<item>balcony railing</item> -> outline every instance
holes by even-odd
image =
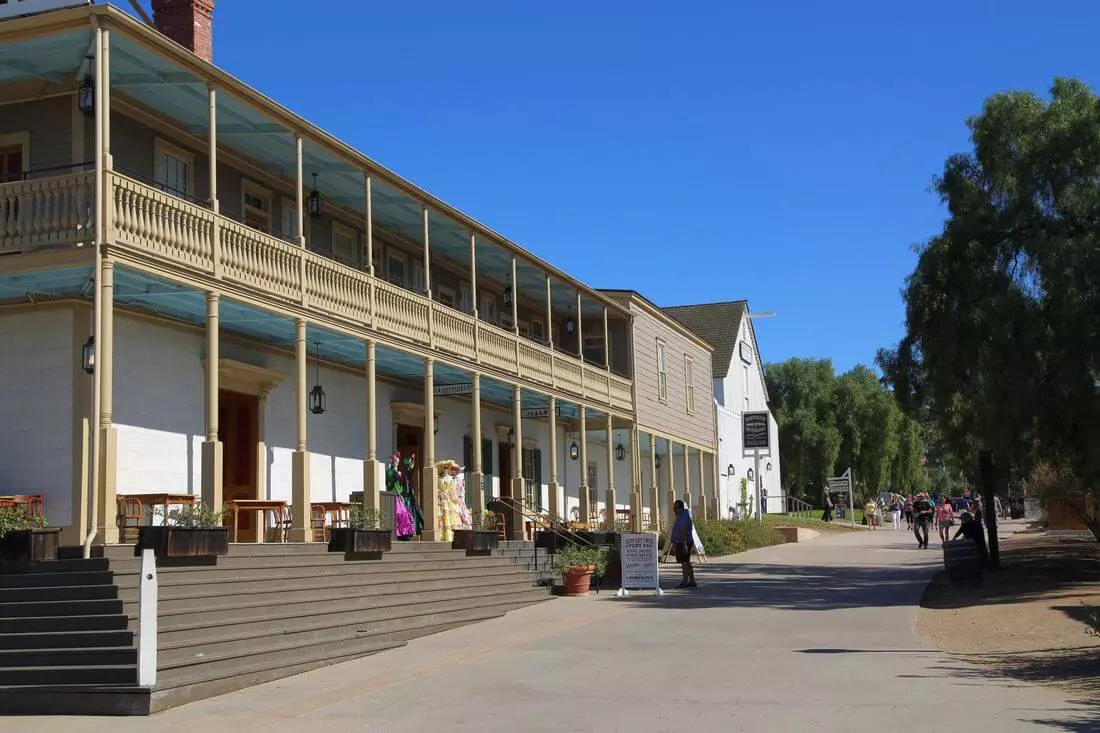
[[[93,216],[95,175],[91,172],[80,172],[45,178],[38,178],[0,184],[0,254],[57,246],[70,246],[94,241],[94,221]]]
[[[633,410],[631,382],[600,367],[586,366],[576,359],[418,294],[241,224],[116,172],[107,174],[110,205],[109,241],[226,281],[235,282],[274,297],[342,319],[378,329],[400,339],[440,351],[598,403],[625,410]],[[90,194],[91,178],[83,185],[69,184],[69,188]],[[66,227],[73,227],[72,219],[63,217]]]

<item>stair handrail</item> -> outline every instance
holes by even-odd
[[[787,495],[787,514],[792,515],[811,514],[814,509],[812,504],[796,497]]]
[[[532,520],[534,530],[542,529],[551,531],[555,536],[582,547],[596,547],[595,543],[579,535],[573,530],[560,518],[549,512],[542,512],[513,497],[493,497],[493,501],[503,504],[513,511],[518,511],[524,519]]]

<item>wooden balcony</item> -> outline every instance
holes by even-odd
[[[473,369],[482,366],[613,409],[633,411],[631,381],[520,336],[324,256],[293,245],[123,175],[108,172],[105,176],[108,198],[107,242],[189,271],[217,278],[335,319],[382,332],[397,343],[402,341],[449,355]],[[87,243],[93,238],[94,173],[88,172],[0,185],[0,254]]]

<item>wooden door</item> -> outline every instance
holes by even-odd
[[[14,145],[12,146],[0,146],[0,183],[19,181],[22,177],[24,161],[23,160],[23,151],[21,145]]]
[[[510,498],[513,496],[512,489],[512,480],[513,476],[512,469],[512,447],[501,441],[498,452],[499,456],[499,469],[498,473],[500,485],[500,496]]]
[[[226,500],[235,499],[258,499],[257,461],[259,410],[259,397],[220,389],[219,394],[219,439],[223,445],[223,496]],[[242,512],[239,517],[239,542],[253,542],[257,540],[258,522],[254,512]]]
[[[416,460],[415,467],[411,479],[417,501],[423,512],[424,503],[420,477],[422,465],[421,465],[423,437],[423,428],[418,426],[401,425],[397,425],[396,450],[401,454],[402,470],[404,470],[405,459],[410,455],[414,455]]]

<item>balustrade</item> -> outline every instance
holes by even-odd
[[[93,240],[94,173],[85,172],[40,179],[0,184],[0,253],[18,252],[29,249],[85,243]]]
[[[579,395],[583,393],[583,376],[581,364],[574,360],[558,355],[554,355],[557,381],[557,387],[575,394]]]
[[[475,322],[472,317],[443,305],[432,304],[432,316],[434,320],[435,347],[475,360],[476,354],[474,339]]]
[[[165,258],[208,272],[213,270],[213,244],[214,214],[210,211],[126,178],[112,175],[111,181],[115,236],[122,242],[139,246]]]

